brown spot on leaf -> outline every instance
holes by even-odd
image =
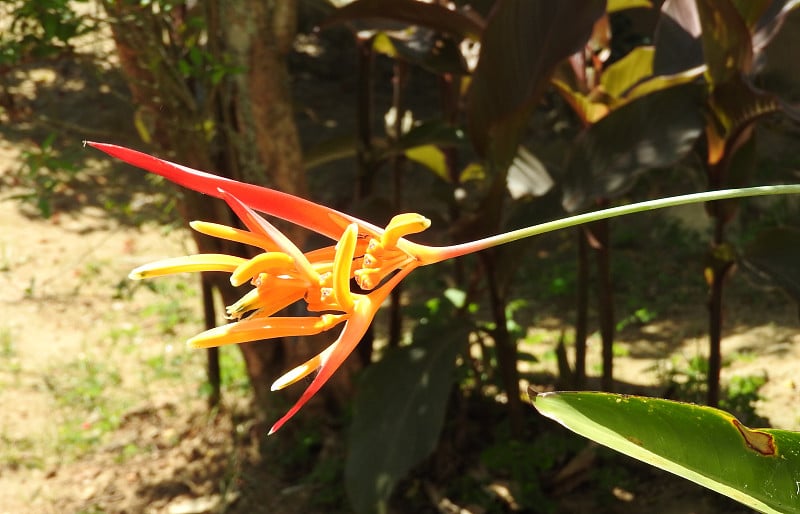
[[[635,437],[631,436],[625,436],[626,439],[634,444],[638,445],[636,446],[644,447],[644,446],[643,442],[639,439]]]
[[[773,436],[762,431],[750,429],[735,419],[731,421],[743,437],[748,447],[762,455],[769,456],[775,456],[777,452],[776,449]]]

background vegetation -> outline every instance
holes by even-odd
[[[394,213],[414,210],[434,220],[426,243],[460,242],[589,209],[697,190],[797,180],[796,163],[787,148],[793,144],[797,71],[791,59],[794,2],[509,0],[444,3],[362,0],[337,6],[322,2],[236,0],[225,2],[7,0],[1,3],[0,98],[5,138],[25,146],[22,159],[2,181],[22,205],[45,219],[87,204],[99,206],[121,223],[181,226],[191,219],[234,223],[223,204],[132,178],[130,173],[86,173],[89,157],[76,144],[83,136],[133,146],[186,165],[305,196],[383,225]],[[197,357],[150,356],[142,363],[150,384],[206,366],[206,394],[212,413],[253,420],[260,458],[234,466],[243,483],[222,476],[216,489],[258,496],[259,465],[286,482],[309,486],[304,505],[323,511],[447,511],[449,504],[483,512],[566,510],[560,499],[585,481],[595,486],[588,505],[612,503],[608,485],[630,489],[640,471],[546,424],[528,405],[521,385],[634,392],[723,406],[748,423],[758,422],[753,405],[767,376],[747,375],[720,382],[721,369],[734,359],[761,359],[757,349],[745,356],[721,353],[725,291],[734,268],[745,269],[764,291],[759,303],[783,307],[799,296],[797,204],[791,200],[708,204],[709,223],[690,210],[692,230],[673,217],[616,220],[522,242],[416,273],[393,298],[336,383],[286,431],[266,441],[264,428],[292,399],[268,393],[271,381],[322,343],[314,339],[241,346],[241,354],[209,352],[205,364]],[[615,380],[614,361],[629,351],[615,342],[621,333],[687,315],[707,318],[708,348],[689,356],[664,355],[659,383],[647,388]],[[48,382],[59,401],[97,416],[93,436],[64,423],[65,437],[79,455],[121,427],[138,397],[119,405],[105,395],[123,381],[114,367],[83,358]],[[206,276],[199,289],[183,281],[147,284],[158,295],[142,313],[169,339],[181,323],[217,324],[216,303],[231,304],[239,295],[223,280]],[[38,109],[44,94],[34,74],[51,69],[62,92],[72,83],[91,102],[79,119],[61,112],[56,101]],[[192,243],[204,252],[244,252],[198,236]],[[259,501],[236,498],[217,507],[253,512]],[[234,408],[219,396],[252,397],[252,407]],[[287,226],[294,239],[312,247],[320,243]],[[113,293],[124,299],[136,293],[123,281]],[[231,432],[234,447],[228,455],[242,455],[242,437]],[[7,352],[13,352],[13,334],[0,334]],[[146,450],[123,445],[119,459]],[[187,297],[204,306],[201,314],[186,308]],[[126,344],[132,333],[116,332],[108,337]],[[556,318],[557,329],[540,332]]]

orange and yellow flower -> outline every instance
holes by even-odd
[[[228,272],[232,286],[251,285],[251,289],[236,302],[226,308],[230,323],[208,330],[189,339],[188,344],[193,347],[204,348],[289,336],[313,335],[344,324],[337,339],[317,355],[278,378],[272,386],[273,391],[282,389],[317,371],[314,379],[294,406],[269,431],[274,433],[289,419],[322,387],[349,355],[364,335],[378,310],[393,288],[417,266],[433,261],[429,247],[413,244],[403,238],[407,235],[425,230],[431,222],[420,214],[408,213],[395,216],[384,229],[323,206],[269,189],[233,181],[187,168],[121,147],[97,143],[87,144],[193,189],[223,198],[248,230],[195,220],[189,225],[195,230],[208,235],[252,246],[262,251],[251,259],[221,254],[201,254],[168,259],[144,265],[133,270],[129,276],[136,280],[183,272]],[[337,244],[305,253],[253,208],[272,214],[338,240]],[[296,302],[304,302],[306,310],[315,316],[286,317],[274,315]],[[354,293],[349,286],[353,278],[366,293]]]

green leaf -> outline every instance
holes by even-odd
[[[713,408],[659,399],[592,392],[560,392],[537,394],[532,388],[529,392],[534,406],[539,412],[581,435],[632,457],[690,480],[765,513],[778,514],[800,513],[800,433],[773,429],[749,429],[729,414]]]
[[[613,98],[620,98],[624,96],[627,91],[640,82],[652,75],[653,61],[655,51],[653,47],[645,46],[641,46],[632,50],[624,57],[606,68],[601,77],[600,82],[606,92]]]
[[[702,28],[701,39],[710,82],[714,85],[721,84],[730,80],[738,74],[749,73],[752,67],[753,58],[752,37],[744,20],[730,0],[695,0]]]
[[[429,169],[446,182],[450,182],[445,154],[441,149],[433,145],[426,145],[412,148],[405,151],[406,158],[419,163]]]
[[[696,79],[705,72],[705,66],[699,66],[684,71],[669,75],[659,75],[651,77],[637,84],[631,89],[626,92],[624,100],[627,102],[647,95],[651,93],[694,81]]]
[[[347,135],[341,135],[324,141],[318,144],[306,152],[304,156],[304,166],[308,170],[336,160],[353,157],[357,155],[359,144],[356,136],[349,134]]]
[[[558,63],[583,47],[591,34],[595,21],[604,14],[605,0],[499,0],[495,5],[483,36],[478,64],[474,73],[467,100],[469,134],[479,155],[487,158],[500,169],[506,169],[516,154],[519,142],[530,116],[548,85]]]
[[[385,512],[386,503],[396,484],[409,470],[432,452],[437,444],[443,424],[447,401],[452,386],[457,352],[467,341],[467,328],[453,316],[445,316],[437,314],[421,320],[412,345],[390,350],[382,360],[368,367],[362,375],[354,405],[353,420],[349,435],[349,449],[345,470],[345,485],[354,510],[359,513]]]
[[[740,136],[760,117],[780,111],[783,107],[774,95],[758,90],[739,75],[716,87],[709,99],[710,121],[707,133],[709,162],[717,163],[731,150],[731,146],[738,144]]]
[[[418,29],[388,34],[380,31],[373,39],[373,49],[391,58],[400,59],[419,66],[435,74],[447,74],[466,75],[469,71],[464,58],[456,42],[451,38],[443,38],[437,33],[427,29]]]
[[[462,130],[450,124],[440,120],[431,120],[416,124],[407,133],[403,134],[394,146],[398,153],[414,147],[430,144],[442,147],[456,146],[464,143],[465,138]]]
[[[800,302],[800,230],[794,228],[780,227],[761,231],[751,243],[746,246],[743,255],[746,264],[762,273],[771,279],[780,287],[787,291],[796,301]]]
[[[569,212],[581,208],[596,198],[610,198],[623,193],[632,186],[637,175],[646,170],[670,165],[688,153],[701,133],[705,123],[700,103],[704,88],[695,84],[684,84],[653,93],[621,106],[579,134],[566,164],[563,205]]]
[[[607,9],[607,13],[612,13],[624,10],[632,9],[637,8],[651,8],[653,3],[649,0],[608,0]]]
[[[732,3],[743,20],[748,29],[752,30],[766,12],[770,5],[774,3],[773,0],[732,0]]]
[[[553,79],[552,84],[558,92],[570,106],[585,125],[596,123],[609,112],[609,106],[604,102],[608,100],[603,97],[602,101],[598,101],[570,87],[567,82],[557,79]]]

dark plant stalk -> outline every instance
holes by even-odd
[[[393,105],[395,116],[393,129],[395,141],[399,140],[402,134],[405,110],[403,94],[408,68],[404,61],[397,59],[394,62],[393,93]],[[401,310],[402,284],[398,284],[392,291],[390,297],[388,346],[393,347],[398,346],[402,335],[402,314]],[[392,160],[393,194],[394,212],[403,212],[402,202],[403,190],[403,176],[405,160],[405,156],[397,152]]]
[[[373,110],[373,66],[374,56],[372,48],[372,38],[363,38],[356,35],[356,44],[358,64],[357,75],[357,120],[358,150],[357,154],[358,174],[356,185],[355,197],[358,202],[371,194],[373,189],[374,168],[372,130]]]
[[[708,308],[709,316],[709,352],[707,386],[707,405],[714,407],[719,406],[720,386],[719,382],[721,370],[721,344],[723,283],[722,278],[715,274],[711,282]]]
[[[604,391],[612,392],[614,387],[613,380],[613,360],[614,320],[612,282],[610,268],[610,257],[609,224],[608,220],[602,220],[591,224],[591,231],[597,243],[595,250],[595,259],[597,267],[597,292],[599,323],[602,342],[602,373],[601,386]]]
[[[516,343],[512,341],[507,326],[505,303],[499,288],[492,251],[485,251],[479,253],[484,269],[487,281],[491,310],[495,328],[492,332],[494,341],[501,381],[508,400],[508,412],[511,435],[516,438],[522,437],[523,433],[522,403],[519,390],[519,374],[517,368],[517,358]]]
[[[449,74],[444,74],[439,77],[440,95],[440,101],[442,113],[442,119],[448,123],[455,125],[458,121],[461,77]],[[455,145],[442,148],[445,158],[445,163],[447,174],[454,188],[459,187],[460,183],[459,163],[460,159],[459,150]],[[458,203],[453,199],[447,202],[450,223],[455,226],[461,218],[461,210]],[[462,283],[465,277],[464,266],[461,260],[453,261],[454,278],[456,283]]]
[[[575,389],[584,389],[586,382],[586,349],[588,330],[588,301],[589,279],[589,247],[585,228],[579,227],[576,230],[578,246],[576,288],[577,292],[576,305],[575,350],[574,385]]]
[[[218,347],[207,348],[207,376],[211,389],[208,401],[209,407],[213,408],[219,405],[221,398],[221,374]],[[214,287],[212,281],[207,278],[205,273],[201,277],[202,298],[204,318],[204,325],[206,330],[210,330],[216,326],[216,316],[214,302],[213,291]]]
[[[723,296],[724,282],[733,263],[729,260],[719,257],[714,250],[722,248],[725,243],[724,231],[725,222],[716,208],[711,210],[715,223],[711,263],[711,278],[708,304],[709,320],[709,353],[707,383],[707,396],[706,401],[709,406],[718,407],[720,398],[720,377],[722,364],[721,347],[723,316]]]

